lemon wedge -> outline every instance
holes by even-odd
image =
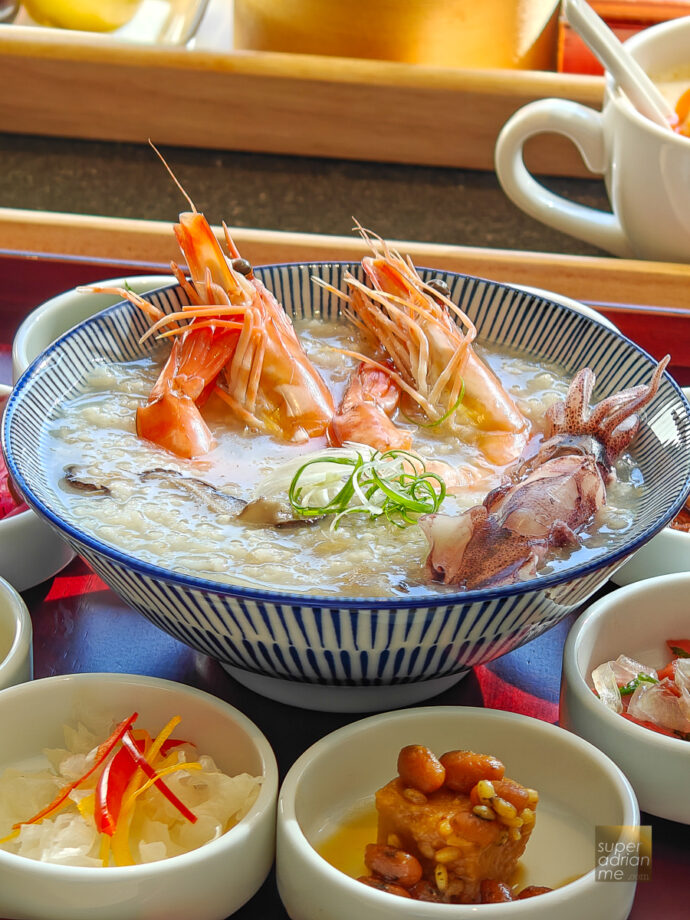
[[[67,29],[102,32],[112,31],[122,26],[132,18],[141,0],[24,0],[24,6],[31,17],[42,25]]]

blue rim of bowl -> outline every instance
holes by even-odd
[[[293,593],[265,588],[252,588],[185,575],[151,563],[143,562],[85,533],[62,519],[36,497],[17,468],[13,458],[7,454],[7,436],[12,413],[24,385],[38,365],[60,347],[61,343],[87,324],[120,308],[125,301],[119,301],[78,324],[57,339],[29,365],[15,385],[7,403],[2,426],[2,449],[8,469],[28,504],[62,534],[66,534],[90,550],[150,579],[216,595],[238,597],[246,600],[324,608],[345,607],[352,609],[396,610],[402,607],[409,609],[456,606],[500,599],[547,589],[590,574],[628,557],[673,519],[690,495],[690,469],[686,477],[684,489],[665,514],[630,544],[570,569],[502,587],[459,592],[443,592],[419,596],[369,597]],[[418,272],[434,272],[481,281],[495,287],[521,292],[574,314],[583,315],[571,307],[539,294],[524,291],[518,286],[453,271],[416,266]],[[274,263],[252,266],[263,271],[295,267],[351,266],[360,264],[351,260],[312,261]],[[658,362],[646,351],[618,330],[602,325],[603,329],[627,343],[654,367]],[[665,370],[664,375],[682,401],[687,402],[680,386]],[[151,294],[179,287],[176,282],[146,293]]]

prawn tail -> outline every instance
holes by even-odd
[[[136,429],[139,437],[152,442],[182,458],[190,459],[207,453],[214,445],[214,440],[196,404],[188,397],[167,391],[137,410],[136,419]]]

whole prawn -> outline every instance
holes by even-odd
[[[250,264],[242,259],[224,223],[223,228],[230,259],[226,257],[206,218],[196,208],[163,159],[164,164],[193,210],[181,214],[173,230],[190,272],[189,280],[175,262],[170,263],[174,275],[189,299],[189,305],[174,313],[165,314],[128,289],[93,286],[87,290],[116,293],[136,305],[154,322],[141,341],[153,335],[173,339],[172,349],[145,406],[138,407],[136,421],[137,434],[186,459],[206,454],[213,445],[213,437],[199,409],[214,392],[247,427],[295,442],[324,434],[335,409],[330,392],[302,348],[291,321],[277,300],[254,275]]]
[[[472,348],[477,333],[474,324],[450,299],[447,286],[439,280],[424,282],[410,260],[405,260],[379,237],[359,227],[359,231],[374,253],[361,259],[368,284],[346,272],[347,293],[322,282],[318,282],[348,303],[344,313],[374,347],[380,358],[344,351],[359,360],[348,390],[328,429],[329,441],[336,446],[352,440],[384,451],[393,447],[412,449],[413,431],[397,426],[392,418],[401,398],[408,398],[425,417],[425,424],[444,425],[463,438],[475,442],[485,461],[456,470],[441,463],[438,470],[450,490],[486,488],[500,470],[519,459],[531,434],[530,425],[496,377]]]

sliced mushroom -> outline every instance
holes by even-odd
[[[60,480],[61,484],[69,486],[73,490],[86,493],[104,495],[109,495],[111,492],[110,488],[103,483],[96,482],[92,480],[90,481],[85,471],[81,470],[75,465],[71,465],[64,468],[64,477]]]
[[[264,526],[285,527],[306,525],[315,523],[319,518],[315,517],[297,517],[288,504],[279,500],[262,498],[258,498],[249,502],[239,514],[238,519],[244,523]]]
[[[180,488],[204,504],[212,511],[216,513],[237,515],[244,509],[247,503],[242,499],[222,491],[215,486],[203,480],[186,476],[177,470],[158,468],[142,472],[140,476],[141,482],[156,481],[168,483]]]

